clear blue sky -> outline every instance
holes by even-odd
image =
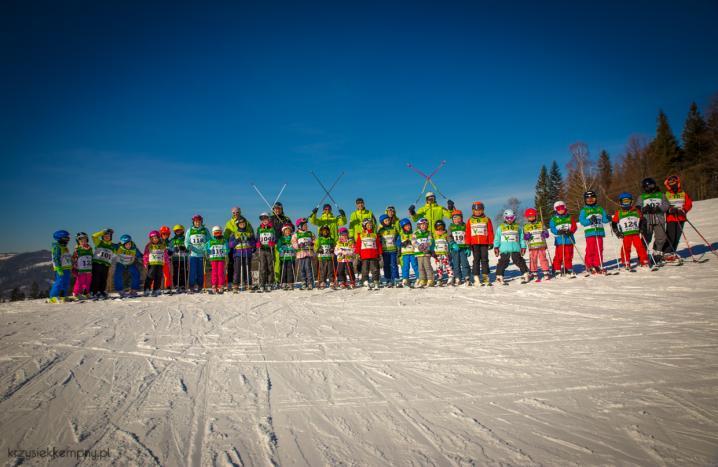
[[[572,141],[586,140],[593,154],[604,148],[617,158],[631,133],[653,134],[658,108],[665,109],[675,132],[679,134],[691,100],[703,106],[718,89],[718,2],[684,2],[540,2],[434,2],[354,2],[220,2],[178,6],[179,2],[51,2],[9,1],[0,6],[1,67],[0,82],[0,149],[3,161],[0,183],[5,218],[0,234],[0,251],[24,251],[47,247],[54,229],[93,231],[105,226],[134,235],[143,246],[148,231],[163,224],[188,223],[193,213],[202,212],[208,225],[225,223],[232,205],[240,205],[253,222],[264,206],[250,186],[253,180],[272,199],[284,182],[289,183],[282,199],[291,217],[306,216],[324,194],[308,172],[314,169],[327,184],[343,170],[347,173],[334,192],[340,205],[350,212],[358,195],[377,213],[394,203],[403,215],[421,190],[422,180],[404,166],[409,161],[428,173],[442,159],[449,161],[435,181],[465,211],[473,199],[485,200],[492,215],[510,195],[530,202],[539,167],[556,159],[563,167]]]

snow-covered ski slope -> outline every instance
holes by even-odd
[[[172,296],[81,304],[49,305],[36,301],[0,305],[0,457],[11,466],[20,460],[9,455],[9,449],[70,448],[109,449],[110,459],[86,460],[84,464],[161,465],[499,465],[705,465],[718,463],[718,259],[709,253],[710,261],[651,272],[623,273],[617,276],[564,279],[538,284],[422,290],[275,292],[266,294]],[[697,203],[691,218],[710,240],[718,241],[718,199]],[[697,251],[705,251],[690,227],[687,232]],[[57,459],[52,465],[75,464],[76,459]],[[615,249],[609,239],[606,254],[613,260]],[[27,464],[45,464],[46,460],[28,459]]]

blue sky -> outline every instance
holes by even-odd
[[[485,200],[492,215],[510,195],[530,203],[539,167],[555,159],[564,166],[570,143],[585,140],[594,155],[604,148],[618,158],[630,134],[653,134],[658,108],[665,109],[675,132],[679,134],[691,100],[703,107],[718,89],[717,2],[532,2],[504,4],[478,2],[254,2],[183,3],[137,2],[17,2],[3,2],[0,26],[2,50],[0,147],[3,157],[0,188],[6,220],[0,233],[0,251],[25,251],[47,247],[54,229],[93,231],[107,225],[145,241],[147,232],[164,224],[188,223],[194,212],[202,213],[209,225],[225,223],[232,205],[240,205],[253,222],[265,207],[250,185],[254,181],[270,199],[287,183],[282,199],[291,217],[306,216],[324,194],[309,173],[313,169],[328,185],[343,170],[346,174],[334,192],[337,202],[349,212],[358,195],[376,212],[393,203],[403,213],[418,195],[423,181],[405,166],[408,161],[428,173],[444,158],[448,162],[434,181],[463,210],[475,199]]]

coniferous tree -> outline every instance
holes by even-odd
[[[597,164],[598,176],[597,184],[598,188],[597,192],[599,197],[599,201],[602,205],[606,205],[607,200],[606,200],[611,188],[613,177],[613,167],[608,153],[606,150],[602,150],[599,155]]]
[[[550,200],[549,179],[548,171],[545,165],[542,165],[536,184],[536,190],[534,202],[535,202],[535,208],[542,213],[550,213],[552,208]]]
[[[718,93],[712,97],[706,112],[706,127],[707,153],[705,161],[704,170],[708,180],[708,187],[706,195],[707,198],[718,197]]]
[[[662,110],[659,113],[656,135],[649,145],[648,150],[648,155],[652,171],[657,177],[662,179],[671,173],[676,171],[680,171],[682,167],[682,153],[677,141],[670,127],[667,116]]]
[[[712,174],[708,166],[709,144],[709,137],[707,124],[700,113],[695,102],[692,102],[688,115],[686,119],[682,135],[683,149],[683,158],[684,166],[682,171],[686,184],[691,187],[692,195],[695,199],[703,199],[708,197],[710,179]]]
[[[552,163],[549,173],[549,203],[552,210],[555,201],[560,200],[564,197],[564,185],[563,178],[560,171],[559,167],[555,159]]]

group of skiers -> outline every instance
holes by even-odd
[[[510,261],[521,270],[521,282],[547,280],[556,275],[574,277],[573,260],[577,223],[564,201],[556,201],[547,226],[543,221],[543,213],[533,208],[525,209],[525,225],[518,225],[516,213],[509,209],[503,212],[503,220],[495,230],[482,202],[472,202],[469,219],[448,200],[446,207],[438,205],[434,193],[427,192],[425,205],[416,210],[414,204],[408,208],[409,217],[400,219],[392,205],[377,220],[361,198],[356,198],[356,209],[348,218],[341,208],[336,216],[329,204],[324,204],[321,215],[316,207],[308,218],[300,217],[293,222],[284,213],[282,203],[276,201],[270,213],[261,213],[256,231],[237,206],[224,226],[207,228],[201,215],[194,215],[189,231],[181,224],[150,231],[147,244],[142,251],[129,235],[122,235],[117,243],[113,242],[114,229],[103,229],[89,236],[82,231],[76,235],[77,244],[73,253],[68,250],[70,234],[63,229],[54,233],[52,260],[56,277],[50,293],[50,302],[87,298],[106,299],[109,268],[114,263],[114,287],[121,298],[138,296],[141,288],[140,264],[146,268],[144,295],[157,295],[164,292],[199,292],[205,290],[205,271],[209,272],[212,293],[221,293],[226,290],[268,292],[275,288],[293,290],[298,283],[301,289],[324,288],[352,288],[361,284],[372,290],[381,287],[380,261],[383,267],[385,287],[429,287],[437,285],[491,285],[489,270],[489,253],[492,248],[498,259],[495,274],[496,282],[505,284],[504,273]],[[692,207],[692,200],[682,189],[679,177],[672,175],[665,180],[665,193],[651,177],[642,181],[643,191],[636,201],[630,193],[621,193],[618,198],[619,207],[610,218],[592,190],[584,194],[585,204],[578,214],[586,239],[584,263],[589,274],[606,274],[603,250],[604,226],[610,223],[614,233],[621,239],[620,266],[629,269],[632,249],[636,250],[640,268],[656,267],[679,258],[676,253],[687,213]],[[549,231],[554,237],[553,260],[548,247]],[[253,276],[252,264],[255,257],[258,264],[257,284]],[[309,224],[318,226],[318,236],[309,230]],[[523,259],[528,249],[529,265]],[[412,269],[416,280],[409,281]]]

